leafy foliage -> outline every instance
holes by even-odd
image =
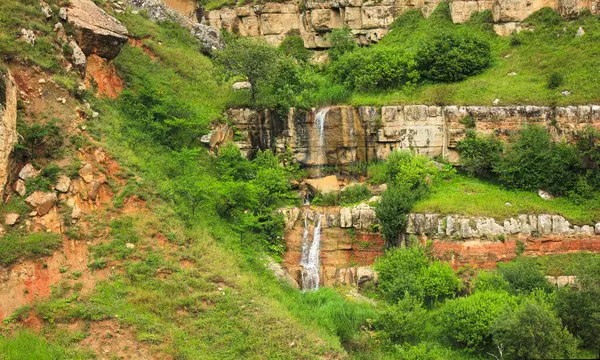
[[[469,174],[481,177],[487,177],[491,176],[495,168],[500,161],[503,149],[503,145],[501,141],[492,135],[488,136],[477,135],[475,131],[468,131],[466,137],[458,142],[456,148],[460,155],[460,163],[463,169]]]
[[[537,290],[549,290],[550,286],[539,266],[536,262],[524,258],[508,263],[498,263],[498,271],[510,285],[512,291],[516,293],[525,293]]]
[[[335,62],[339,59],[346,53],[352,52],[358,48],[350,29],[351,28],[343,27],[338,29],[334,29],[331,33],[330,38],[330,47],[328,51],[329,56],[330,60]]]

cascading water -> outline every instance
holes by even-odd
[[[312,243],[309,248],[308,241],[308,230],[307,221],[305,218],[305,225],[303,237],[301,264],[303,266],[302,275],[302,290],[318,290],[319,286],[320,255],[320,246],[321,224],[321,215],[319,215],[318,223],[314,230]]]
[[[315,130],[319,137],[318,142],[318,148],[316,152],[315,160],[321,163],[326,163],[324,156],[325,154],[325,121],[329,108],[324,108],[317,112],[315,116],[315,121],[314,125],[316,129]]]

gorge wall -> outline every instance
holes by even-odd
[[[549,214],[531,215],[521,215],[501,220],[485,217],[413,213],[409,215],[407,235],[414,235],[422,242],[431,239],[431,249],[436,257],[447,261],[455,268],[466,265],[481,268],[494,267],[497,261],[511,261],[522,251],[523,256],[539,256],[580,251],[600,252],[600,224],[574,225],[561,216]],[[304,218],[311,234],[320,216],[322,220],[320,278],[322,286],[347,285],[358,286],[377,277],[369,267],[384,252],[385,244],[378,230],[378,221],[375,214],[375,208],[365,203],[351,207],[319,207],[287,208],[281,210],[286,220],[286,250],[283,263],[285,270],[301,285],[302,269],[301,262],[303,234],[305,230]]]
[[[350,28],[359,44],[367,44],[379,41],[388,31],[394,19],[407,10],[415,9],[420,10],[427,18],[435,9],[441,0],[331,0],[325,1],[309,0],[279,3],[273,2],[207,11],[203,17],[206,24],[219,28],[223,28],[243,36],[262,38],[272,45],[279,45],[289,31],[295,31],[303,38],[305,47],[312,49],[325,49],[331,46],[329,36],[332,30],[346,26]],[[593,0],[458,0],[449,2],[453,22],[462,23],[468,20],[473,13],[488,10],[492,11],[495,31],[501,35],[509,35],[514,31],[520,29],[520,22],[536,11],[544,7],[551,7],[567,18],[577,16],[582,10],[589,10],[595,14],[599,11],[599,1]]]
[[[526,124],[537,124],[548,128],[555,140],[573,140],[579,131],[589,125],[600,130],[600,105],[557,107],[529,106],[448,106],[408,105],[379,107],[367,106],[356,107],[348,106],[335,106],[307,111],[291,109],[286,118],[281,118],[273,111],[258,112],[250,109],[230,109],[227,113],[228,117],[242,134],[243,139],[236,142],[243,152],[249,155],[257,150],[270,148],[280,152],[290,149],[295,160],[306,166],[338,165],[342,166],[384,159],[395,149],[412,149],[416,152],[433,157],[441,155],[452,161],[457,161],[456,143],[464,137],[469,126],[481,133],[493,133],[505,138]],[[472,121],[464,122],[469,116]]]

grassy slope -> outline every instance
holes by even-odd
[[[454,175],[451,180],[442,182],[435,186],[431,195],[415,205],[414,212],[430,212],[444,214],[457,214],[492,217],[500,220],[523,213],[532,214],[560,214],[575,224],[593,224],[600,221],[600,204],[597,199],[592,199],[583,203],[575,203],[565,198],[557,198],[547,201],[539,197],[536,193],[516,190],[509,190],[497,185],[477,179],[461,175]],[[512,206],[506,206],[507,201]]]
[[[450,84],[425,85],[409,92],[394,91],[369,94],[361,93],[353,94],[351,101],[354,105],[382,105],[424,103],[429,104],[438,103],[464,105],[491,105],[496,98],[500,99],[500,105],[516,104],[557,105],[600,103],[600,89],[597,85],[600,71],[596,65],[600,50],[596,45],[600,36],[600,24],[597,16],[585,16],[574,21],[564,21],[548,30],[538,26],[533,32],[525,31],[518,35],[522,45],[511,46],[511,38],[498,36],[485,30],[478,24],[452,24],[443,13],[445,5],[443,2],[435,13],[427,21],[422,18],[395,28],[376,46],[396,46],[406,48],[414,48],[428,34],[435,32],[466,31],[488,39],[492,46],[494,64],[483,73],[458,83]],[[555,90],[547,89],[547,79],[554,70],[563,75],[565,81],[563,86]],[[575,38],[575,33],[581,25],[587,33],[582,37]],[[559,93],[564,89],[572,92],[567,98]],[[517,76],[507,76],[512,72],[516,72]]]

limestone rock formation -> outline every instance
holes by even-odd
[[[86,67],[87,63],[87,59],[85,55],[81,49],[75,41],[71,41],[69,44],[72,49],[72,57],[71,55],[73,65],[81,72],[85,72]]]
[[[536,124],[548,128],[554,140],[573,139],[577,132],[588,126],[600,126],[600,105],[588,105],[560,107],[530,106],[449,106],[407,105],[403,106],[385,106],[381,108],[370,106],[353,107],[349,106],[335,106],[307,111],[301,111],[292,108],[286,117],[279,117],[276,112],[267,110],[258,112],[250,109],[229,109],[227,115],[246,139],[236,143],[245,154],[252,154],[258,150],[270,148],[280,153],[291,149],[295,161],[308,166],[334,165],[342,166],[385,159],[393,150],[411,149],[415,152],[433,157],[441,155],[454,162],[459,160],[456,145],[465,135],[467,130],[462,120],[467,117],[472,117],[477,133],[494,134],[507,139],[511,132],[519,129],[525,124]]]
[[[17,141],[16,125],[17,117],[17,87],[11,74],[8,72],[5,74],[0,74],[0,193],[3,192],[9,176],[9,161],[13,148]]]
[[[309,187],[314,194],[319,193],[325,194],[333,192],[339,193],[340,187],[337,179],[335,175],[330,175],[332,176],[327,176],[322,178],[314,179],[306,179],[305,182]]]
[[[119,54],[121,47],[128,41],[128,31],[120,22],[93,3],[91,0],[71,0],[70,6],[67,10],[67,20],[74,29],[74,36],[75,40],[85,55],[95,54],[106,59],[113,59]]]
[[[155,21],[168,21],[178,23],[182,26],[188,28],[193,35],[200,41],[202,52],[209,53],[215,50],[223,49],[225,44],[220,35],[219,29],[211,26],[195,22],[171,9],[159,0],[127,0],[129,4],[138,9],[146,10],[150,20]]]
[[[302,37],[306,48],[318,50],[328,48],[330,44],[329,36],[332,30],[345,26],[350,28],[358,43],[363,45],[379,41],[388,31],[393,21],[405,11],[413,9],[421,10],[425,17],[431,15],[441,0],[383,0],[379,1],[365,0],[332,0],[320,1],[310,0],[301,2],[292,0],[281,3],[277,2],[269,2],[257,5],[244,5],[234,8],[225,8],[209,11],[205,15],[205,22],[214,27],[223,28],[240,35],[265,39],[269,43],[278,46],[289,32],[297,32]],[[456,0],[449,2],[451,17],[454,23],[463,23],[469,20],[473,13],[490,10],[493,15],[495,31],[501,35],[509,35],[522,28],[520,22],[536,11],[544,7],[550,7],[556,10],[565,18],[575,17],[585,9],[589,9],[593,14],[600,10],[596,1],[566,0],[551,1],[547,0],[518,1],[512,0]]]

